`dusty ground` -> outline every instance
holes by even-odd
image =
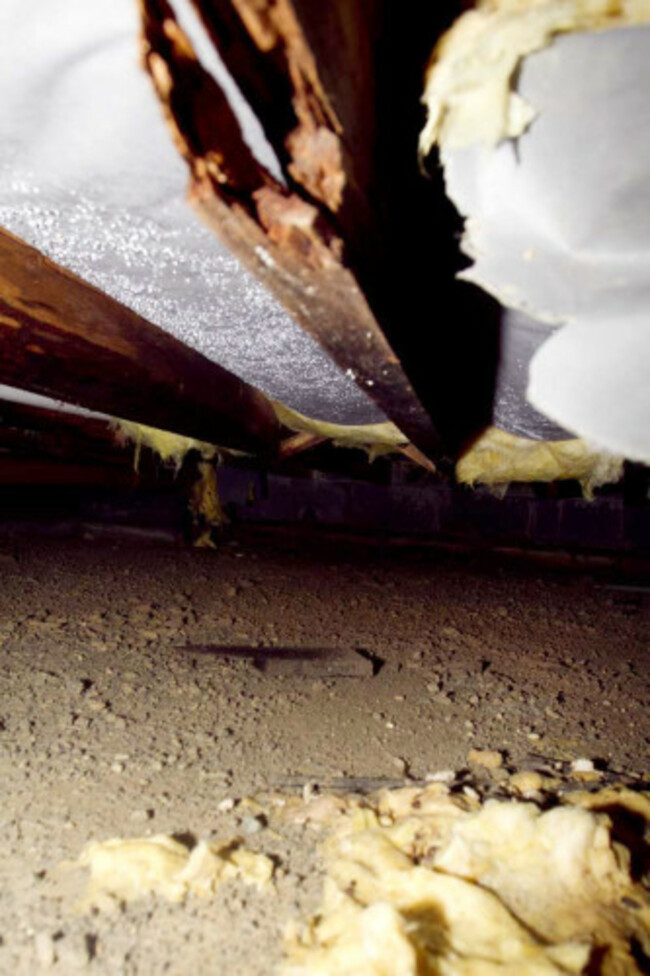
[[[165,549],[132,550],[92,544],[0,545],[0,713],[2,857],[0,861],[0,973],[42,972],[128,974],[188,973],[271,974],[280,957],[281,935],[287,920],[314,907],[319,897],[319,860],[301,827],[272,833],[233,800],[270,790],[296,791],[313,782],[327,788],[348,781],[362,789],[463,765],[471,747],[503,749],[514,766],[530,764],[532,754],[554,760],[597,757],[611,768],[640,773],[648,769],[648,615],[642,591],[608,588],[602,579],[435,556],[383,557],[329,549],[302,553],[230,546],[218,552]],[[115,836],[186,832],[204,838],[244,835],[249,846],[275,855],[280,869],[275,889],[258,892],[234,881],[208,901],[193,900],[180,907],[149,899],[115,913],[79,914],[59,862],[76,858],[87,841]],[[298,659],[263,672],[251,655],[224,657],[217,648],[240,647],[342,651],[341,676],[331,676],[326,662]],[[375,655],[375,673],[357,649]]]

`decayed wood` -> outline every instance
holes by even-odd
[[[442,453],[455,458],[492,419],[501,318],[497,304],[472,287],[454,280],[464,261],[455,243],[462,231],[460,219],[446,197],[441,174],[433,165],[432,179],[425,179],[417,165],[417,141],[424,119],[421,97],[425,66],[435,42],[465,7],[463,0],[411,4],[407,9],[385,0],[193,0],[223,58],[259,118],[283,166],[288,186],[322,209],[344,245],[343,263],[351,272],[445,447]],[[377,403],[395,420],[408,393],[390,409],[395,387],[375,390]],[[431,457],[437,450],[429,429],[416,443]]]
[[[259,120],[284,169],[288,185],[295,186],[327,211],[345,245],[345,266],[352,269],[367,297],[371,296],[381,254],[388,252],[382,195],[377,178],[376,154],[378,135],[376,49],[385,27],[385,3],[363,0],[328,0],[326,4],[303,0],[194,0],[196,7],[222,57]]]
[[[254,451],[269,451],[280,439],[280,428],[269,400],[256,390],[130,310],[46,259],[43,255],[5,231],[0,231],[0,382],[213,443]]]
[[[295,319],[390,417],[410,440],[429,456],[439,452],[439,438],[375,317],[357,277],[356,267],[363,252],[368,270],[372,267],[374,211],[367,193],[369,178],[358,179],[354,157],[342,137],[342,124],[322,84],[317,65],[291,1],[250,3],[246,0],[196,2],[230,66],[236,65],[236,77],[258,113],[283,167],[287,185],[278,184],[252,157],[230,106],[216,81],[201,67],[166,0],[141,0],[144,38],[144,58],[179,149],[191,169],[190,197],[199,214],[276,296]],[[342,19],[345,5],[337,0],[336,9]]]
[[[462,232],[462,221],[444,193],[442,173],[433,166],[432,178],[425,178],[417,164],[417,142],[425,118],[421,99],[424,70],[435,42],[467,5],[463,0],[437,0],[404,6],[389,0],[290,0],[307,45],[317,65],[320,83],[340,125],[341,159],[346,178],[342,204],[335,217],[346,244],[346,258],[374,314],[436,428],[448,457],[456,457],[491,420],[498,353],[500,312],[497,303],[472,286],[456,280],[456,274],[465,263],[456,243]],[[274,11],[276,0],[194,0],[201,8],[225,5]]]
[[[290,179],[337,216],[349,247],[351,226],[344,213],[352,201],[356,219],[365,207],[366,226],[357,228],[365,233],[368,221],[377,226],[367,194],[372,181],[368,168],[368,149],[373,143],[374,113],[355,111],[359,95],[367,103],[367,55],[373,39],[367,25],[381,5],[367,5],[361,0],[331,0],[327,4],[299,3],[294,0],[275,0],[271,3],[254,0],[195,0],[195,5],[221,55],[263,127]],[[357,66],[351,93],[349,77],[344,82],[348,89],[345,99],[333,99],[331,93],[339,94],[328,69],[328,62],[338,62],[343,47]],[[333,46],[316,61],[311,41],[304,29],[309,25],[318,31],[319,38]]]

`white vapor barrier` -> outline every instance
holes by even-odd
[[[650,25],[558,37],[548,48],[523,60],[515,87],[536,112],[532,123],[519,139],[502,141],[493,149],[477,145],[459,149],[442,149],[447,192],[466,219],[463,249],[474,262],[462,275],[496,296],[506,308],[557,328],[532,358],[527,399],[541,412],[563,427],[600,447],[633,459],[650,461],[650,97]]]

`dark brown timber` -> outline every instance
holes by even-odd
[[[116,301],[77,278],[7,232],[0,230],[0,379],[2,383],[223,446],[265,452],[274,449],[282,433],[271,404],[264,395]]]
[[[141,0],[144,37],[144,60],[162,104],[177,146],[189,165],[191,175],[190,198],[204,220],[279,299],[295,320],[322,345],[331,357],[427,456],[436,456],[441,449],[438,435],[371,309],[355,270],[363,254],[367,268],[379,265],[372,258],[378,241],[368,160],[357,159],[342,137],[344,125],[323,87],[318,67],[291,0],[249,3],[242,0],[195,4],[256,111],[282,166],[286,183],[279,183],[257,162],[242,136],[237,119],[218,83],[203,69],[167,0]],[[345,28],[344,4],[336,3],[336,18],[341,30]],[[346,39],[346,51],[354,47],[354,39]]]
[[[4,400],[0,400],[0,449],[22,455],[41,455],[72,460],[100,460],[106,463],[124,463],[132,466],[134,450],[132,445],[119,444],[114,423],[106,420]]]

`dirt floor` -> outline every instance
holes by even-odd
[[[322,871],[316,847],[299,825],[271,830],[243,799],[271,791],[360,790],[424,779],[431,773],[464,768],[470,748],[501,749],[514,769],[585,758],[637,776],[648,770],[648,610],[643,588],[601,577],[433,554],[395,555],[321,548],[308,551],[229,545],[218,551],[119,548],[89,543],[0,544],[0,758],[2,853],[0,860],[0,973],[45,972],[115,974],[271,974],[281,958],[282,935],[288,921],[314,909],[319,899]],[[275,857],[276,883],[262,892],[236,881],[223,885],[214,897],[173,905],[152,897],[117,911],[82,912],[61,862],[75,859],[90,840],[163,833],[210,839],[244,836],[247,846]]]

